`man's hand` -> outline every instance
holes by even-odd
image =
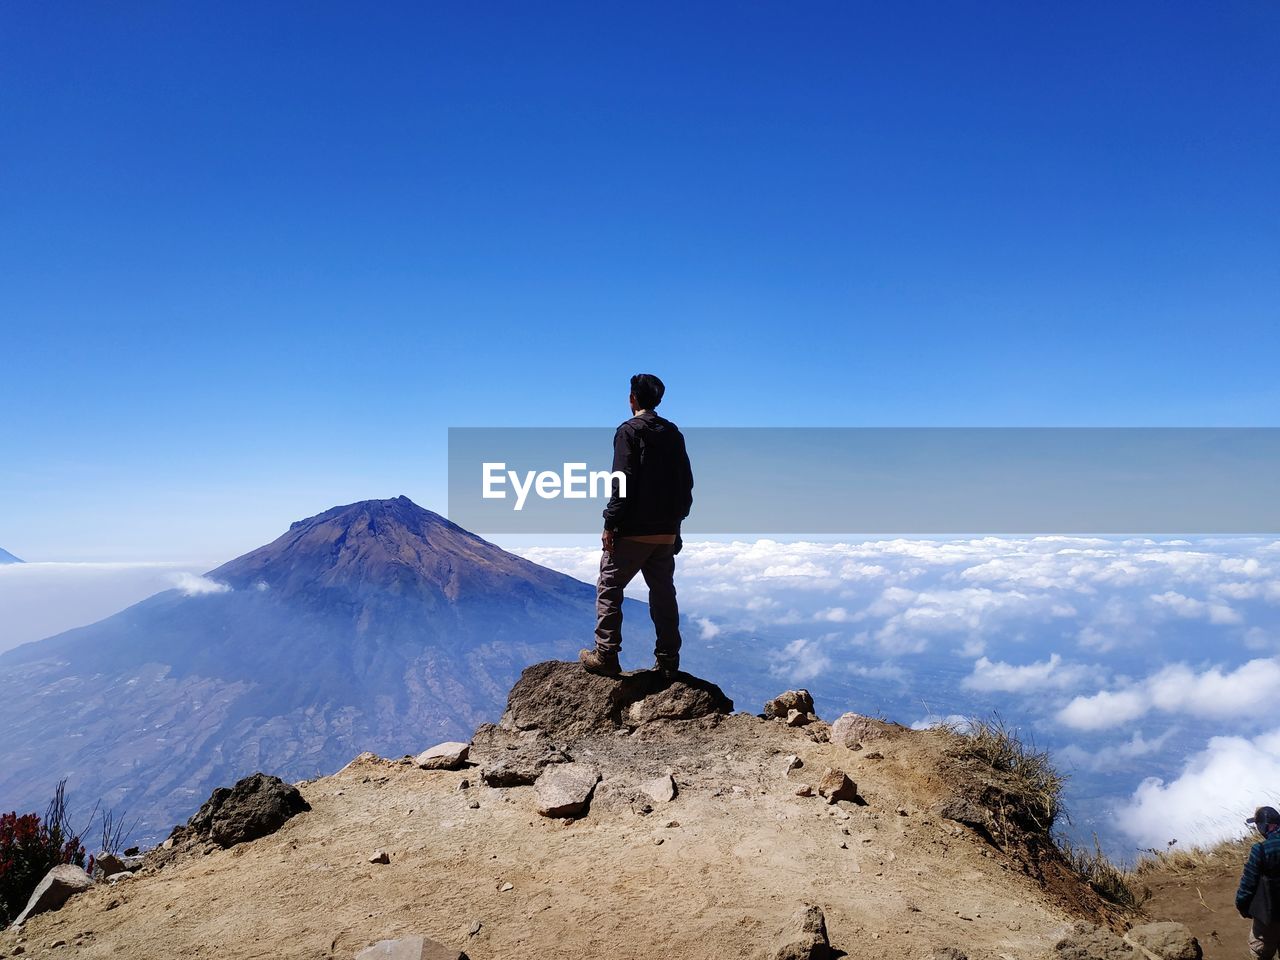
[[[614,547],[615,536],[613,531],[607,529],[602,532],[601,538],[603,551],[607,553],[612,554]]]

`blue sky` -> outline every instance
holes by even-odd
[[[627,376],[645,368],[669,382],[667,413],[684,425],[1275,425],[1280,289],[1280,82],[1274,54],[1280,8],[1261,1],[1218,4],[1031,4],[577,5],[240,4],[8,5],[0,16],[0,373],[6,400],[0,423],[0,545],[27,559],[224,559],[274,537],[292,520],[339,502],[401,493],[443,510],[446,427],[466,425],[590,425],[622,419]]]

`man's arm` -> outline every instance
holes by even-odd
[[[692,493],[694,482],[691,466],[683,435],[681,435],[679,445],[679,461],[681,489],[684,494],[682,501],[681,519],[687,518],[691,510],[693,499]]]
[[[1262,843],[1256,843],[1252,847],[1244,869],[1235,900],[1236,909],[1242,917],[1248,917],[1251,903],[1256,892],[1261,871],[1263,847]]]
[[[612,471],[623,473],[630,487],[635,463],[635,446],[633,437],[624,424],[615,431]],[[625,507],[625,499],[619,496],[619,485],[615,479],[611,486],[611,496],[603,512],[605,531],[618,531]]]

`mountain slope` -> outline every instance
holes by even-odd
[[[154,851],[138,876],[76,896],[62,910],[34,917],[20,933],[0,934],[0,951],[11,951],[23,937],[28,951],[62,939],[78,957],[148,960],[209,953],[222,958],[349,958],[383,938],[426,935],[479,960],[612,960],[762,958],[790,916],[807,903],[822,907],[832,945],[856,960],[968,957],[972,960],[1116,960],[1131,954],[1053,950],[1073,921],[1124,924],[1051,849],[1028,860],[1029,839],[965,825],[940,813],[959,796],[988,799],[992,773],[956,762],[958,735],[943,729],[915,731],[862,717],[866,743],[851,743],[820,720],[800,728],[746,714],[693,716],[689,687],[674,683],[660,709],[626,713],[626,730],[601,707],[612,681],[587,679],[574,666],[542,664],[525,672],[523,709],[515,691],[502,729],[511,737],[549,740],[601,774],[584,817],[572,821],[539,816],[537,786],[487,787],[488,757],[467,770],[427,770],[365,754],[333,776],[298,784],[311,809],[286,823],[276,834],[225,850],[177,838],[172,849]],[[811,791],[829,766],[856,780],[858,798],[829,804]],[[670,771],[679,789],[655,797],[645,787]],[[999,803],[966,817],[1005,815]],[[390,862],[370,862],[380,849]]]
[[[0,564],[7,563],[22,563],[22,560],[0,547]]]
[[[593,627],[594,590],[584,583],[516,557],[403,498],[346,505],[296,523],[276,541],[209,572],[202,590],[162,592],[105,620],[0,654],[0,807],[41,807],[57,779],[68,776],[72,797],[141,816],[140,837],[164,832],[215,784],[261,768],[291,778],[334,771],[353,754],[368,748],[393,755],[418,748],[423,741],[465,736],[477,723],[496,716],[519,669],[536,659],[571,656]]]

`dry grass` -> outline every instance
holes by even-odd
[[[1223,841],[1209,848],[1192,847],[1181,849],[1171,846],[1166,850],[1147,850],[1140,856],[1132,872],[1133,876],[1140,877],[1154,873],[1182,874],[1195,872],[1225,863],[1237,866],[1244,864],[1251,847],[1259,838],[1252,836]]]
[[[1007,790],[1020,799],[1026,812],[1041,829],[1047,832],[1063,812],[1062,797],[1067,778],[1054,768],[1047,751],[1038,750],[1030,739],[1023,741],[1016,729],[1008,725],[996,714],[991,719],[971,719],[964,726],[951,729],[959,739],[961,756],[978,760],[1002,776]]]
[[[1150,890],[1143,886],[1139,886],[1136,872],[1126,870],[1114,863],[1103,851],[1095,833],[1093,840],[1093,848],[1075,846],[1068,838],[1060,837],[1056,840],[1058,846],[1073,868],[1098,894],[1111,903],[1129,910],[1138,910],[1151,895]]]

